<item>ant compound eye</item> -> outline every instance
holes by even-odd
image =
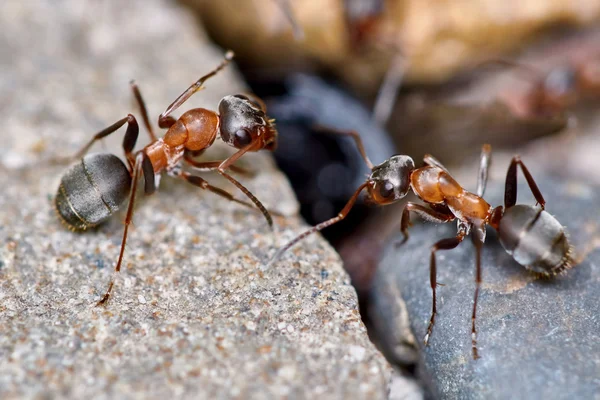
[[[387,180],[383,182],[383,183],[379,188],[379,193],[382,198],[387,198],[391,197],[394,193],[394,187],[393,183],[388,180]]]
[[[234,145],[237,147],[242,147],[247,145],[251,142],[252,138],[252,137],[249,131],[245,129],[239,129],[235,132],[234,137]]]

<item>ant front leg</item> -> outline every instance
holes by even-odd
[[[409,239],[408,227],[412,225],[410,221],[410,212],[416,213],[424,219],[431,222],[438,223],[444,223],[453,221],[455,218],[454,214],[440,212],[427,208],[419,204],[408,202],[404,208],[402,213],[401,226],[401,232],[404,237],[400,242],[396,244],[398,246],[403,244]]]
[[[238,181],[226,172],[227,169],[231,168],[233,164],[243,155],[254,147],[255,143],[251,143],[239,150],[220,164],[217,169],[218,173],[224,177],[232,183],[250,199],[263,214],[270,228],[273,229],[273,223],[272,218],[269,212],[259,200],[244,186]]]
[[[114,285],[114,280],[116,276],[120,271],[123,259],[126,243],[129,225],[131,224],[134,212],[134,207],[137,185],[138,180],[143,167],[144,159],[145,158],[143,153],[138,153],[138,155],[135,159],[133,170],[132,182],[129,200],[121,246],[118,260],[114,271],[110,278],[108,287],[106,292],[100,301],[95,305],[99,306],[105,304],[109,298]]]
[[[428,346],[429,339],[431,335],[435,321],[435,316],[437,312],[436,303],[436,289],[438,285],[436,278],[437,273],[436,270],[436,260],[435,253],[439,250],[448,250],[456,248],[464,239],[467,233],[466,225],[460,224],[457,236],[453,238],[443,239],[435,243],[431,248],[430,265],[430,284],[432,291],[432,308],[430,320],[426,334],[424,338],[424,344]]]
[[[227,191],[218,187],[211,185],[204,179],[199,176],[190,174],[184,171],[176,175],[193,185],[202,189],[207,190],[220,196],[228,200],[252,209],[256,211],[256,209],[253,203],[243,201],[236,198],[230,193]],[[275,215],[279,216],[282,214],[271,212]]]
[[[230,175],[225,172],[218,169],[219,173],[223,176],[233,184],[248,197],[261,212],[265,218],[271,230],[273,230],[273,221],[269,211],[267,209],[258,198],[257,198],[244,186],[238,181]]]
[[[188,151],[184,152],[184,159],[186,163],[195,168],[201,171],[213,171],[218,169],[222,164],[226,160],[214,161],[197,161],[192,157],[195,155]],[[254,173],[244,168],[233,165],[228,167],[230,170],[239,174],[247,175],[251,175]]]
[[[505,208],[510,208],[516,204],[517,196],[517,166],[520,166],[530,189],[537,203],[544,209],[546,203],[537,185],[526,166],[521,160],[519,156],[515,156],[511,161],[506,177],[505,188],[505,194],[504,198]]]

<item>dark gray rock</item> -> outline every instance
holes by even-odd
[[[264,269],[263,264],[274,248],[307,227],[293,215],[298,207],[287,182],[268,156],[262,154],[246,156],[242,164],[257,173],[242,180],[265,204],[289,217],[276,219],[277,231],[271,234],[261,216],[179,181],[164,176],[158,193],[139,202],[126,249],[124,267],[106,307],[93,307],[104,291],[119,250],[124,216],[121,212],[104,225],[80,235],[63,228],[51,202],[66,166],[50,166],[42,160],[71,154],[94,133],[134,110],[128,80],[136,77],[148,104],[152,120],[191,82],[219,62],[223,53],[203,40],[190,16],[171,3],[160,1],[94,2],[37,0],[0,2],[0,105],[3,117],[0,141],[0,399],[43,398],[154,399],[177,398],[344,398],[387,399],[391,368],[369,340],[358,311],[356,294],[334,250],[318,235],[302,243],[274,268]],[[208,84],[188,105],[215,108],[221,96],[245,90],[232,65]],[[122,131],[93,149],[121,154]],[[218,145],[205,154],[214,160],[232,151]],[[207,173],[204,177],[240,196],[227,182]],[[148,141],[142,127],[139,145]]]
[[[551,178],[538,177],[537,181],[547,201],[547,208],[566,228],[579,256],[586,256],[585,260],[562,276],[549,280],[538,280],[510,258],[501,246],[493,229],[489,228],[482,259],[483,283],[479,298],[477,319],[478,343],[481,359],[474,361],[471,356],[470,324],[474,289],[474,248],[468,239],[455,250],[437,252],[438,281],[446,285],[438,288],[438,313],[429,346],[424,348],[422,341],[428,325],[431,307],[431,290],[429,284],[429,258],[431,245],[437,240],[455,235],[456,224],[439,225],[416,223],[406,244],[398,249],[391,245],[381,263],[371,294],[376,303],[388,304],[396,300],[388,298],[390,290],[380,290],[392,284],[404,299],[414,334],[422,350],[423,367],[432,392],[443,398],[482,399],[535,399],[596,398],[600,392],[600,313],[600,251],[599,190],[582,183],[557,182]],[[402,308],[380,308],[378,335],[388,349],[393,349],[403,337],[392,331],[402,326]],[[488,185],[487,199],[494,205],[502,204],[503,183],[496,179]],[[525,184],[519,186],[519,203],[534,204]]]

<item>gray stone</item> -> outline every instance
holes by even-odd
[[[260,213],[253,213],[192,186],[164,177],[158,194],[139,200],[126,251],[124,267],[117,280],[113,296],[105,307],[93,307],[105,289],[118,254],[123,227],[122,212],[98,228],[82,234],[71,233],[60,224],[51,203],[65,166],[52,166],[43,161],[53,156],[72,154],[96,132],[133,110],[128,80],[135,77],[147,101],[152,121],[186,86],[219,62],[222,52],[205,43],[190,17],[171,3],[159,1],[93,2],[40,0],[33,2],[0,2],[0,86],[3,127],[0,133],[0,351],[0,398],[350,398],[387,399],[391,367],[369,341],[358,312],[356,294],[334,251],[319,235],[306,240],[272,269],[262,267],[274,249],[306,227],[295,215],[297,204],[284,176],[276,170],[270,157],[262,154],[245,157],[241,164],[257,172],[254,176],[240,178],[267,206],[288,216],[275,219],[277,230],[271,234]],[[206,90],[196,95],[188,105],[215,108],[221,96],[245,90],[231,67],[208,82]],[[94,148],[121,154],[122,130]],[[209,160],[232,153],[221,144],[206,153]],[[205,173],[206,179],[243,196],[216,176]],[[148,141],[142,127],[139,146]]]
[[[470,323],[474,289],[474,250],[469,239],[455,250],[437,252],[437,280],[446,286],[438,287],[438,313],[429,346],[425,348],[422,341],[427,329],[431,308],[431,291],[429,283],[429,258],[431,245],[437,240],[456,235],[456,224],[436,225],[418,222],[410,231],[410,239],[405,245],[397,249],[390,245],[375,279],[372,295],[378,303],[391,303],[390,291],[378,290],[391,282],[404,299],[413,332],[422,351],[422,362],[431,391],[443,398],[480,399],[535,399],[596,398],[600,392],[600,305],[597,300],[600,293],[599,257],[600,235],[598,198],[600,191],[586,184],[565,182],[542,176],[529,165],[547,201],[547,210],[565,226],[578,255],[586,259],[564,275],[551,280],[539,280],[511,259],[501,246],[493,229],[489,228],[482,259],[483,283],[479,298],[477,319],[478,343],[481,358],[475,361],[471,357]],[[378,335],[392,349],[401,338],[384,331],[402,325],[403,312],[397,308],[380,308],[380,323]],[[503,181],[491,180],[486,197],[494,206],[502,203]],[[518,203],[533,204],[533,200],[525,184],[520,184]]]

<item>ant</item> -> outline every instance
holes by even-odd
[[[268,264],[272,265],[287,250],[306,237],[344,219],[352,208],[362,191],[366,188],[369,201],[381,206],[394,203],[406,196],[411,190],[430,207],[408,201],[403,210],[400,227],[403,238],[400,245],[408,241],[411,211],[429,222],[444,223],[458,220],[457,236],[437,241],[431,248],[430,265],[430,284],[432,291],[432,311],[424,343],[428,345],[437,313],[436,304],[436,251],[454,249],[471,233],[476,252],[475,290],[471,325],[473,358],[478,359],[475,321],[478,295],[481,282],[481,251],[486,235],[486,225],[490,225],[498,231],[501,244],[514,260],[527,269],[542,276],[550,277],[570,269],[573,261],[572,250],[562,226],[552,215],[545,211],[545,200],[528,169],[518,156],[513,157],[506,175],[504,205],[494,208],[483,199],[491,160],[491,146],[486,144],[482,148],[476,193],[467,192],[453,178],[445,167],[431,155],[425,155],[423,167],[416,168],[412,158],[406,155],[395,155],[375,167],[366,155],[360,136],[355,132],[336,132],[353,137],[364,160],[371,170],[370,176],[356,191],[338,215],[313,227],[296,237],[278,250]],[[520,167],[530,189],[539,206],[517,205],[517,167]]]
[[[585,96],[597,96],[600,92],[600,58],[592,57],[591,59],[579,60],[560,66],[555,67],[545,74],[531,66],[512,61],[500,59],[486,61],[481,65],[494,64],[514,68],[526,74],[532,81],[532,85],[526,92],[522,99],[508,97],[503,100],[516,115],[527,118],[559,116],[572,107]]]
[[[202,108],[189,109],[177,119],[170,115],[195,93],[204,88],[204,82],[222,70],[233,59],[233,52],[228,51],[222,62],[213,70],[199,79],[180,95],[159,117],[158,124],[161,129],[168,129],[163,138],[157,138],[150,124],[145,104],[137,86],[132,80],[131,87],[142,114],[143,120],[152,142],[134,154],[133,150],[139,134],[139,124],[131,113],[96,134],[73,158],[81,161],[69,168],[63,176],[55,198],[55,207],[61,221],[71,230],[82,231],[95,226],[104,221],[117,211],[125,199],[129,197],[128,205],[119,257],[105,294],[97,305],[104,304],[108,299],[114,284],[115,275],[121,268],[129,225],[133,218],[135,198],[138,180],[143,174],[145,195],[155,193],[163,172],[237,203],[252,208],[254,204],[263,214],[271,228],[273,223],[269,212],[251,192],[225,171],[229,170],[244,171],[232,164],[248,151],[274,150],[277,143],[277,133],[272,120],[266,116],[266,106],[258,99],[251,99],[244,95],[231,95],[223,97],[218,106],[218,112]],[[227,191],[211,185],[201,177],[182,170],[181,161],[201,170],[216,170],[244,193],[252,203],[237,199]],[[86,154],[95,142],[115,132],[126,123],[127,127],[122,145],[127,161],[127,166],[115,155],[107,153]],[[223,161],[198,162],[193,159],[212,145],[218,136],[229,145],[237,149],[235,153]]]

